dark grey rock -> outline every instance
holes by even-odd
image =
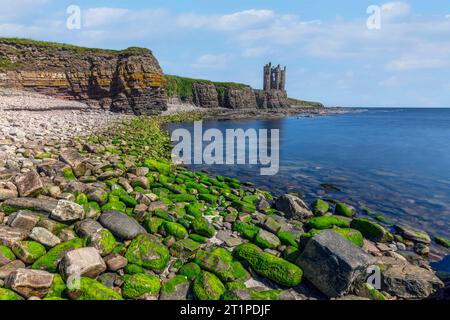
[[[147,233],[145,229],[134,219],[130,217],[123,213],[116,211],[107,211],[102,214],[98,220],[102,226],[111,231],[113,235],[121,239],[126,240],[131,240],[135,238],[139,234],[143,233]]]
[[[326,230],[311,238],[296,263],[302,268],[305,277],[317,288],[323,293],[329,297],[337,297],[347,295],[364,282],[367,275],[368,267],[375,264],[375,259],[360,248],[331,230]]]
[[[312,212],[308,206],[303,200],[296,196],[289,194],[285,194],[277,199],[275,204],[277,209],[278,210],[284,213],[287,218],[292,219],[298,219],[300,220],[314,216]]]

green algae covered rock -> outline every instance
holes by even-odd
[[[146,230],[150,233],[154,234],[158,232],[159,228],[164,224],[165,220],[157,217],[146,217],[144,221],[144,226]]]
[[[297,238],[293,233],[286,231],[279,231],[277,234],[277,235],[280,240],[282,244],[293,247],[298,248],[298,245]]]
[[[308,221],[306,225],[308,228],[313,229],[321,230],[328,229],[335,227],[339,227],[346,228],[350,227],[350,221],[344,218],[336,216],[323,216],[319,217],[315,217],[309,220]]]
[[[135,264],[130,264],[129,262],[124,268],[124,272],[127,274],[133,275],[134,274],[145,273],[145,269],[144,268],[140,266]]]
[[[320,199],[317,199],[313,204],[313,213],[316,215],[322,216],[326,214],[329,210],[330,209],[330,205],[326,202]]]
[[[249,279],[250,275],[245,269],[239,261],[234,261],[231,252],[223,248],[215,248],[210,251],[200,250],[197,252],[195,257],[194,262],[198,264],[201,268],[214,274],[218,277],[224,282],[237,281],[245,281]]]
[[[124,298],[131,299],[136,299],[143,298],[148,295],[157,297],[159,293],[161,287],[159,278],[155,276],[144,274],[135,274],[133,275],[124,275],[123,277],[124,283],[122,289],[122,293]]]
[[[69,298],[73,300],[124,300],[118,293],[95,280],[90,278],[81,277],[79,282],[80,286],[79,287],[74,285],[74,288],[67,288],[66,293]]]
[[[240,233],[246,238],[250,240],[252,240],[256,237],[259,232],[260,228],[251,224],[240,222],[235,222],[233,225],[233,231],[236,231]]]
[[[223,294],[226,290],[224,284],[220,280],[220,279],[213,274],[206,271],[201,271],[200,275],[194,280],[193,287],[193,292],[195,296],[198,300],[219,300]]]
[[[84,240],[77,238],[57,245],[51,249],[45,254],[35,261],[32,266],[32,269],[36,269],[45,270],[52,273],[56,273],[58,269],[57,268],[59,263],[62,259],[64,257],[65,253],[72,250],[81,248],[85,246]]]
[[[361,233],[357,230],[349,228],[335,228],[330,230],[338,234],[348,240],[352,242],[356,245],[360,247],[362,247],[364,242],[364,239]],[[322,230],[313,229],[306,233],[301,235],[300,242],[300,247],[304,249],[306,245],[309,240],[309,239],[325,230]]]
[[[162,271],[167,265],[170,257],[169,250],[163,245],[153,236],[144,234],[140,234],[132,241],[125,255],[129,262],[129,263],[138,265],[143,267],[149,269],[156,271]]]
[[[146,159],[144,162],[144,166],[148,168],[153,171],[156,171],[163,174],[170,174],[171,170],[171,166],[169,162],[164,161],[160,160],[160,161],[152,159]]]
[[[59,274],[55,274],[53,278],[53,282],[51,287],[44,299],[49,300],[47,299],[59,298],[63,298],[64,293],[67,288],[66,284],[62,278]]]
[[[335,208],[335,214],[338,215],[349,217],[353,217],[355,215],[355,211],[354,208],[349,205],[346,204],[341,202],[337,202]]]
[[[278,247],[281,243],[278,237],[274,234],[263,229],[260,229],[254,240],[254,243],[258,245],[260,247],[264,249],[272,249]]]
[[[443,246],[447,248],[450,248],[450,240],[446,239],[442,237],[436,236],[435,238],[435,242],[438,244]]]
[[[273,281],[279,284],[287,286],[296,286],[302,281],[302,270],[295,265],[281,258],[279,258],[263,251],[258,247],[256,245],[247,243],[248,244],[242,244],[234,249],[233,254],[236,258],[246,261],[253,269],[256,273]]]
[[[101,256],[105,256],[111,253],[114,249],[116,245],[116,240],[112,233],[107,229],[104,228],[100,230],[91,235],[87,238],[86,243],[87,246],[91,246],[97,249],[99,252]]]
[[[1,245],[0,246],[0,267],[7,264],[12,261],[15,260],[15,256],[11,249],[8,247]]]
[[[247,202],[243,201],[235,200],[237,201],[233,201],[231,205],[233,207],[239,211],[245,213],[252,213],[256,212],[256,206]]]
[[[187,280],[193,280],[200,274],[201,270],[200,266],[198,264],[191,262],[182,266],[178,272],[178,274],[185,276],[189,279]]]
[[[182,275],[177,275],[165,282],[161,288],[160,300],[185,300],[190,286],[190,283],[187,277]]]
[[[393,241],[393,235],[389,232],[383,227],[375,222],[371,221],[370,219],[362,218],[357,218],[352,220],[351,224],[351,228],[355,229],[361,232],[364,237],[372,241],[377,242],[389,242]]]
[[[187,237],[188,233],[188,232],[185,227],[178,223],[172,222],[165,222],[163,225],[164,230],[166,231],[168,235],[172,235],[174,237],[178,239],[183,239]]]
[[[209,223],[205,218],[195,218],[193,221],[191,226],[195,233],[209,238],[213,237],[215,233],[215,229]]]
[[[13,291],[5,288],[1,288],[0,286],[0,301],[10,301],[23,300],[25,299]]]
[[[201,244],[189,238],[185,239],[184,239],[177,241],[170,246],[170,252],[175,256],[181,258],[188,258],[194,255],[199,248],[200,248]]]
[[[186,205],[185,209],[187,214],[198,218],[203,216],[202,211],[200,210],[202,207],[203,206],[198,203],[194,203]]]
[[[34,263],[37,259],[43,256],[46,252],[45,247],[41,244],[37,242],[33,241],[20,241],[12,245],[12,250],[17,257],[25,263],[28,264]]]

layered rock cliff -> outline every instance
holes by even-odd
[[[166,76],[166,87],[167,95],[171,98],[194,104],[200,107],[207,108],[216,108],[220,107],[230,109],[263,109],[286,108],[290,105],[286,91],[278,90],[270,90],[266,91],[260,90],[256,90],[247,85],[236,83],[213,82],[211,81],[186,78],[175,76]]]
[[[51,95],[62,98],[82,101],[96,107],[119,112],[139,114],[154,114],[167,109],[167,97],[164,89],[165,85],[163,72],[157,60],[150,50],[141,48],[131,48],[121,51],[81,48],[68,45],[20,39],[0,39],[0,87],[28,90]]]

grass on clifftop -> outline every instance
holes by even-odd
[[[289,98],[289,102],[291,106],[306,107],[324,107],[324,105],[322,103],[318,102],[308,101],[291,98]]]
[[[0,70],[4,70],[7,69],[12,66],[12,62],[6,57],[4,57],[0,52]]]
[[[166,81],[166,92],[169,97],[178,96],[180,99],[185,100],[192,98],[193,94],[193,84],[197,83],[213,84],[218,92],[219,96],[223,96],[224,92],[226,88],[243,88],[249,86],[244,84],[231,82],[217,82],[206,80],[189,78],[172,75],[165,75]]]
[[[70,51],[81,54],[86,53],[93,53],[110,55],[114,55],[127,53],[134,54],[144,54],[149,52],[149,49],[136,47],[132,47],[122,50],[103,49],[95,48],[90,48],[61,43],[44,41],[40,41],[31,39],[19,38],[0,38],[0,43],[9,43],[23,45],[31,45],[49,48],[70,50]]]

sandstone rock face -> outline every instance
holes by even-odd
[[[258,108],[263,109],[267,109],[286,108],[290,106],[290,105],[286,91],[276,90],[263,91],[259,90],[255,90],[256,97]]]
[[[164,88],[164,78],[160,65],[150,50],[138,48],[131,48],[121,51],[90,49],[64,45],[50,44],[32,41],[1,40],[0,45],[0,54],[11,62],[7,69],[0,70],[0,87],[30,90],[66,99],[79,100],[87,103],[92,106],[120,112],[139,114],[153,114],[167,109]]]
[[[231,109],[246,108],[254,108],[254,109],[258,108],[257,102],[254,91],[251,87],[247,87],[237,88],[230,87],[224,91],[223,101],[221,101],[221,106],[227,108]]]
[[[297,263],[302,269],[306,278],[323,293],[329,297],[340,297],[348,294],[364,282],[367,270],[369,266],[375,263],[375,259],[361,249],[331,230],[326,230],[315,236],[308,242],[304,251],[298,259]]]
[[[203,83],[193,83],[193,101],[195,105],[200,106],[206,108],[218,108],[219,106],[218,94],[216,89],[213,84]]]
[[[9,275],[5,282],[5,286],[10,289],[14,291],[27,298],[32,297],[37,297],[41,298],[45,296],[48,292],[52,284],[54,275],[45,271],[25,269],[18,269]]]

